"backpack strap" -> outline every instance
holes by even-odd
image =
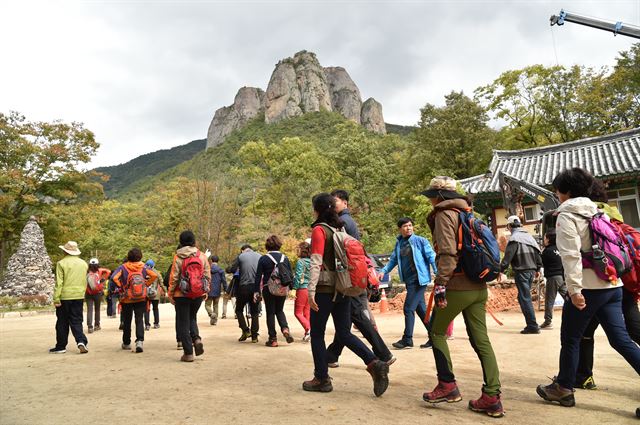
[[[273,258],[274,257],[270,255],[272,254],[267,253],[266,256],[271,259],[271,261],[275,264],[273,265],[277,265],[279,263]]]

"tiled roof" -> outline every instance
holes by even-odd
[[[504,150],[493,150],[493,158],[489,167],[491,174],[489,178],[482,175],[472,177],[459,181],[468,193],[499,193],[498,171],[502,171],[516,178],[542,186],[549,186],[556,175],[564,169],[575,167],[581,167],[591,172],[595,177],[604,178],[631,174],[640,175],[640,128],[617,133],[579,140],[571,142],[529,149],[508,151]]]

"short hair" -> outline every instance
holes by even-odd
[[[182,245],[182,247],[189,246],[195,246],[196,242],[195,236],[193,232],[190,230],[186,230],[181,233],[179,237],[180,245]]]
[[[298,246],[298,257],[301,258],[310,258],[310,254],[311,248],[310,244],[305,241],[302,241]]]
[[[241,252],[247,249],[252,249],[252,246],[249,244],[243,244],[240,249]]]
[[[552,230],[547,231],[545,235],[545,236],[549,242],[550,245],[555,245],[556,243],[556,233],[555,229],[550,229]]]
[[[582,197],[587,197],[596,202],[607,202],[607,198],[606,191],[602,182],[596,179],[587,171],[581,168],[577,168],[567,169],[558,174],[553,180],[552,185],[558,192],[569,195],[571,198]]]
[[[409,217],[401,217],[397,222],[397,227],[400,228],[404,225],[408,223],[411,223],[413,226],[413,220]]]
[[[219,263],[219,257],[216,255],[212,255],[210,258],[211,262],[217,263],[218,261]]]
[[[137,262],[141,261],[142,257],[142,253],[140,249],[136,247],[134,247],[128,252],[127,257],[127,261],[130,262]]]
[[[332,191],[331,194],[334,197],[336,197],[342,200],[342,201],[349,202],[349,192],[345,191],[347,190],[340,189],[339,189]]]
[[[265,245],[265,249],[269,251],[278,251],[281,247],[283,243],[279,237],[275,235],[270,235],[266,240]]]

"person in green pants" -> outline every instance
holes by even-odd
[[[481,398],[469,401],[469,408],[474,411],[485,413],[492,417],[501,417],[505,414],[502,406],[498,365],[488,336],[486,324],[486,305],[488,294],[486,284],[472,281],[458,267],[458,257],[461,247],[458,240],[459,222],[458,210],[470,209],[470,203],[466,197],[456,192],[457,181],[449,177],[439,176],[432,179],[429,189],[421,194],[428,197],[434,208],[427,218],[427,222],[431,230],[436,251],[436,261],[437,271],[434,281],[434,298],[436,307],[429,331],[429,336],[433,344],[433,352],[437,369],[438,383],[434,390],[423,394],[423,398],[427,403],[454,402],[462,401],[462,397],[456,383],[446,336],[446,331],[449,324],[457,315],[462,314],[470,342],[480,361],[483,372],[483,384]]]

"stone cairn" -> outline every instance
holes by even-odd
[[[0,296],[11,296],[15,297],[32,296],[44,296],[43,302],[51,303],[55,281],[52,269],[52,262],[45,248],[43,232],[32,215],[23,229],[18,249],[9,260],[6,271],[0,284]]]

